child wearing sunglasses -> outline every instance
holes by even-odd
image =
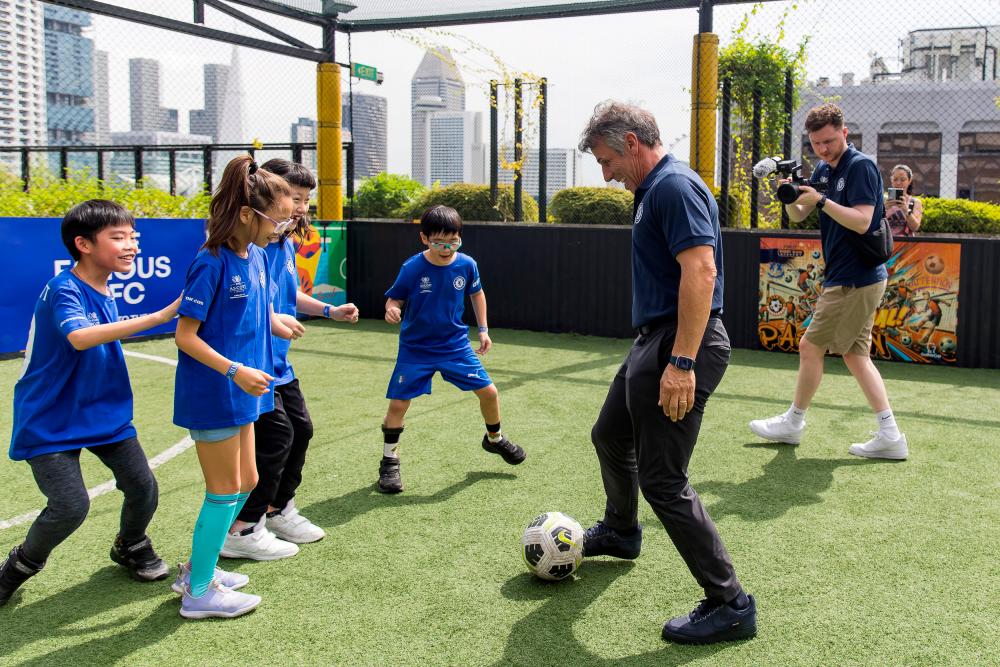
[[[174,423],[190,430],[207,488],[193,534],[191,559],[180,567],[172,588],[183,596],[179,613],[185,618],[236,617],[256,609],[262,598],[237,591],[249,582],[248,576],[215,568],[226,534],[257,482],[254,421],[273,409],[272,334],[287,339],[299,336],[280,321],[271,308],[272,284],[265,250],[281,222],[290,218],[293,210],[292,194],[285,180],[260,168],[249,155],[242,155],[229,162],[211,202],[207,239],[188,271],[175,337],[179,349],[174,398]]]
[[[293,556],[299,552],[298,544],[317,542],[325,536],[325,531],[299,513],[293,498],[300,484],[308,446],[313,434],[313,425],[297,378],[288,357],[291,342],[275,335],[272,340],[274,387],[274,410],[260,415],[255,425],[256,462],[259,480],[226,537],[221,553],[225,557],[269,561]],[[308,214],[310,192],[317,185],[314,176],[304,165],[276,157],[264,163],[262,169],[283,178],[289,185],[294,206],[291,219],[277,224],[275,230],[277,236],[264,250],[268,258],[272,281],[276,287],[272,302],[275,313],[285,326],[301,334],[305,330],[296,317],[298,313],[357,323],[358,309],[350,303],[335,307],[305,294],[299,287],[294,239],[305,239],[311,231]]]
[[[426,211],[420,221],[420,240],[428,248],[405,261],[395,282],[385,294],[387,298],[385,320],[392,324],[401,324],[397,361],[388,388],[389,407],[382,425],[384,448],[379,470],[378,490],[384,493],[397,493],[403,490],[399,457],[399,438],[404,429],[404,418],[412,399],[422,394],[431,394],[431,378],[437,371],[447,381],[464,391],[473,391],[478,397],[486,429],[481,445],[485,451],[501,456],[508,464],[517,465],[527,457],[525,451],[502,434],[498,391],[476,355],[485,355],[493,345],[488,334],[486,301],[476,263],[470,256],[457,252],[461,245],[462,220],[455,209],[437,204]],[[470,298],[477,320],[480,345],[474,352],[468,337],[468,328],[462,321],[466,293]]]

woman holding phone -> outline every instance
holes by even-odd
[[[887,199],[885,203],[885,216],[894,236],[912,236],[919,230],[922,219],[922,204],[920,200],[912,195],[913,185],[913,177],[911,168],[904,164],[900,164],[893,167],[890,177],[891,186],[888,190]]]

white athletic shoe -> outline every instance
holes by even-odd
[[[283,510],[278,514],[266,517],[266,527],[279,538],[288,542],[299,544],[311,543],[322,539],[326,535],[325,531],[300,514],[294,503],[291,499]]]
[[[241,558],[260,561],[269,561],[282,559],[296,555],[299,551],[298,545],[279,539],[271,532],[266,529],[265,522],[262,518],[254,527],[252,532],[247,535],[234,535],[228,532],[220,555],[227,558]]]
[[[754,420],[749,423],[749,427],[752,432],[760,437],[770,441],[796,445],[800,443],[801,437],[805,427],[805,420],[798,426],[793,425],[784,413],[771,418],[760,420]]]
[[[908,447],[905,435],[901,433],[898,439],[894,440],[889,439],[879,432],[872,432],[873,438],[865,443],[855,443],[850,446],[849,453],[858,457],[889,459],[894,460],[905,460],[908,456]]]
[[[249,582],[249,576],[240,573],[224,571],[221,568],[215,567],[213,579],[221,585],[232,590],[237,590],[246,586]],[[178,566],[178,573],[171,587],[174,592],[178,594],[183,595],[185,588],[190,584],[190,563],[180,563]]]
[[[185,586],[181,603],[180,614],[183,618],[194,619],[200,619],[213,617],[234,618],[250,612],[260,604],[261,600],[260,596],[234,591],[221,585],[213,579],[204,595],[198,598],[191,596],[190,586]]]

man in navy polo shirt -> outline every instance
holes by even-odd
[[[774,442],[799,444],[805,425],[805,413],[821,382],[826,351],[841,354],[846,365],[860,386],[876,416],[877,430],[868,442],[851,444],[849,452],[855,456],[900,460],[908,457],[907,441],[896,425],[882,378],[870,357],[871,335],[875,312],[885,292],[887,273],[884,264],[869,268],[863,263],[850,237],[875,230],[884,216],[881,176],[874,161],[848,144],[843,112],[835,104],[823,104],[808,111],[805,125],[813,150],[821,160],[810,180],[826,186],[824,194],[809,186],[801,186],[798,200],[785,206],[790,219],[797,222],[805,219],[814,209],[818,209],[825,266],[823,288],[815,308],[813,318],[799,344],[800,363],[793,404],[785,413],[771,418],[751,421],[749,427],[758,436]]]
[[[722,307],[722,249],[717,203],[698,175],[668,154],[661,142],[656,120],[647,110],[609,100],[599,105],[581,136],[580,151],[591,151],[601,166],[605,180],[617,180],[634,193],[634,223],[632,237],[633,325],[639,334],[614,379],[592,432],[607,498],[604,518],[585,532],[584,555],[634,559],[640,554],[642,531],[637,515],[639,490],[652,508],[707,597],[691,613],[668,620],[663,629],[663,639],[685,643],[708,643],[753,637],[756,633],[755,599],[744,592],[715,526],[688,480],[687,469],[696,442],[707,400],[722,379],[730,357],[729,338],[719,317]]]

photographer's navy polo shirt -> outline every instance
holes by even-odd
[[[682,251],[695,246],[709,246],[713,247],[717,273],[712,300],[712,312],[721,311],[723,304],[723,264],[722,243],[717,204],[712,194],[698,175],[668,153],[649,173],[635,192],[632,243],[632,273],[633,285],[632,326],[637,328],[659,320],[677,317],[681,267],[675,257]]]
[[[826,183],[828,200],[847,207],[865,204],[874,205],[873,217],[869,226],[869,232],[875,228],[884,216],[884,207],[882,195],[883,181],[875,163],[871,158],[856,150],[852,144],[848,144],[836,167],[831,169],[830,165],[821,161],[810,178],[810,184]],[[852,286],[859,287],[873,284],[888,278],[884,264],[870,269],[861,262],[848,235],[856,233],[839,224],[823,211],[819,211],[819,217],[823,252],[825,264],[823,284],[827,286]]]

